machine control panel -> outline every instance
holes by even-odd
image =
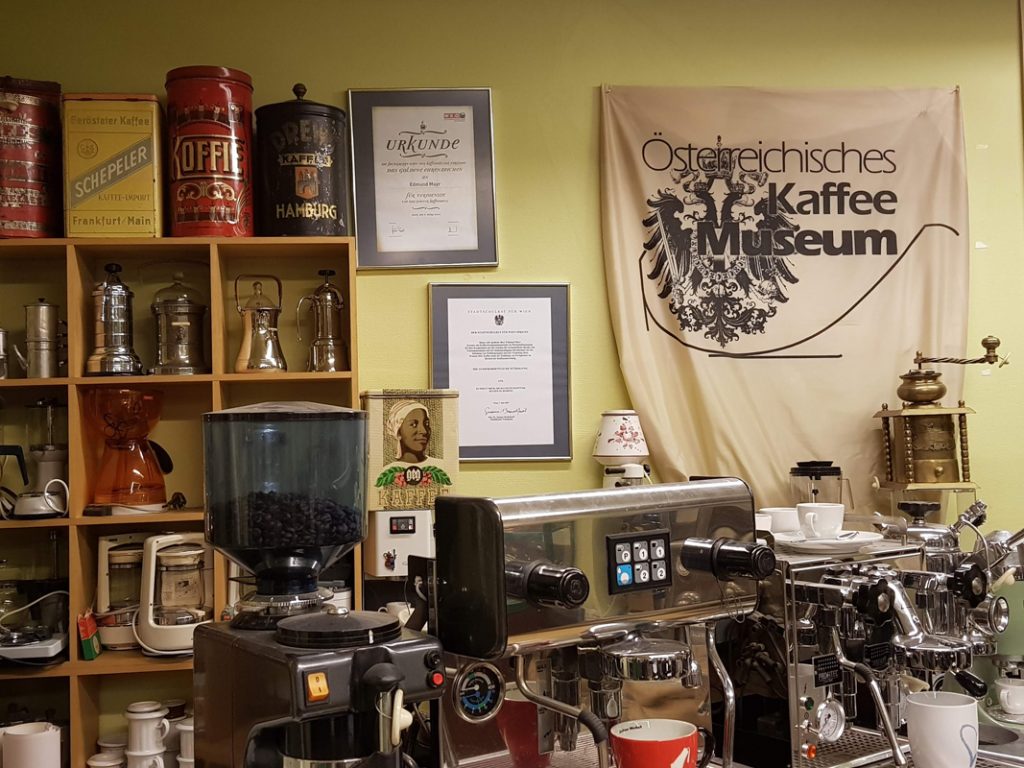
[[[614,534],[606,536],[608,580],[610,594],[667,587],[671,585],[670,550],[670,533],[666,528],[645,531]]]
[[[413,516],[395,516],[389,518],[390,533],[394,535],[412,535],[416,533],[416,518]]]

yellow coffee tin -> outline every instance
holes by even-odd
[[[65,228],[67,237],[159,237],[163,235],[162,111],[156,96],[149,94],[79,94],[64,94],[63,137],[65,196]]]

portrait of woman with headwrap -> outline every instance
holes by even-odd
[[[387,422],[389,434],[396,438],[396,447],[395,460],[410,463],[423,463],[427,458],[427,451],[431,436],[431,429],[429,412],[426,406],[418,401],[408,400],[400,400],[393,403]]]
[[[395,446],[392,461],[383,468],[375,483],[376,488],[417,489],[423,491],[432,487],[432,495],[453,484],[449,476],[438,464],[444,461],[428,454],[432,436],[430,410],[421,400],[399,399],[391,403],[385,421],[386,437],[394,439]]]

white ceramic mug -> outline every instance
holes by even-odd
[[[176,728],[179,734],[179,739],[180,751],[178,760],[179,764],[183,758],[190,760],[194,758],[194,719],[190,717],[182,720],[177,723]]]
[[[978,709],[976,700],[964,694],[941,691],[927,691],[911,694],[907,698],[906,718],[912,756],[916,768],[974,768],[978,750]]]
[[[999,704],[1003,711],[1009,714],[1024,714],[1024,680],[1011,678],[1000,678],[996,683]]]
[[[147,753],[136,753],[129,751],[126,752],[127,764],[126,768],[168,768],[165,764],[163,759],[164,753],[160,752],[155,754]]]
[[[161,754],[164,750],[164,740],[170,731],[170,724],[166,717],[168,709],[155,700],[130,703],[124,714],[129,723],[127,756]],[[129,759],[130,768],[133,760]]]
[[[119,755],[111,752],[101,752],[93,755],[87,759],[86,764],[89,768],[125,768],[126,764],[126,759],[123,753]]]
[[[776,533],[794,532],[800,530],[800,524],[798,515],[795,507],[772,507],[759,509],[757,513],[769,515],[771,519],[771,532]]]
[[[61,768],[60,731],[58,726],[44,722],[33,722],[6,727],[3,737],[3,745],[4,765],[8,768]]]
[[[772,519],[771,515],[759,512],[755,514],[755,530],[759,531],[772,532]]]
[[[413,610],[411,604],[404,602],[397,601],[386,603],[385,607],[378,610],[389,613],[397,618],[403,627],[412,615]]]
[[[835,538],[842,529],[845,510],[844,504],[837,503],[809,502],[807,503],[799,503],[796,508],[799,521],[799,528],[807,539],[828,539]]]

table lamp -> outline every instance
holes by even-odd
[[[612,488],[639,485],[647,481],[650,469],[645,461],[650,455],[638,414],[632,410],[611,410],[601,413],[601,420],[592,455],[604,468],[603,488]]]

